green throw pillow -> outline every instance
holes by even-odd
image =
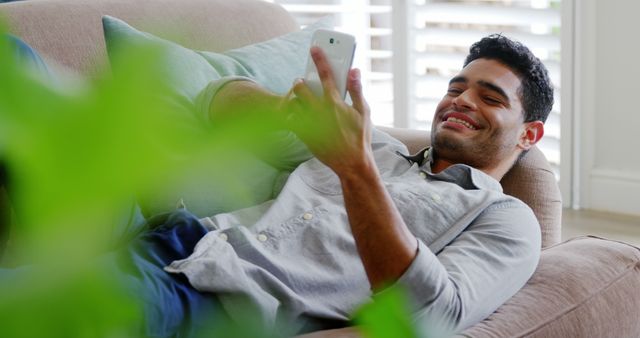
[[[318,28],[331,28],[330,19],[324,19],[304,29],[263,42],[219,53],[192,50],[175,43],[135,29],[121,20],[105,15],[102,20],[107,48],[110,58],[121,43],[158,43],[168,55],[166,70],[167,79],[182,102],[191,105],[202,114],[207,114],[201,110],[208,108],[209,96],[202,104],[205,88],[212,82],[226,77],[239,76],[249,78],[276,93],[284,94],[291,86],[294,79],[303,76],[312,34]],[[161,194],[146,199],[142,202],[145,215],[149,215],[172,210],[181,198],[188,210],[199,216],[208,216],[257,204],[273,198],[281,184],[279,178],[282,174],[310,156],[304,145],[291,132],[276,133],[274,143],[282,151],[277,163],[266,161],[250,154],[242,155],[241,160],[215,159],[218,163],[226,161],[235,169],[232,177],[212,177],[206,174],[206,168],[185,168],[185,175],[164,187]]]

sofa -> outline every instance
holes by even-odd
[[[640,337],[640,250],[628,244],[590,236],[574,238],[560,244],[562,204],[559,190],[555,177],[542,153],[535,147],[515,165],[501,182],[505,192],[522,200],[532,208],[540,223],[542,238],[541,258],[536,272],[521,290],[485,320],[458,333],[457,337]],[[30,0],[0,4],[0,14],[8,21],[10,31],[34,48],[55,71],[83,78],[95,78],[108,64],[101,18],[104,14],[118,17],[139,29],[167,38],[172,38],[170,31],[180,31],[178,43],[189,48],[218,52],[266,40],[299,29],[291,15],[278,5],[256,0]],[[428,145],[429,135],[427,131],[387,128],[381,128],[406,144],[412,152]],[[361,337],[357,328],[350,327],[311,333],[302,337]],[[5,209],[1,211],[0,235],[9,232],[10,214]]]

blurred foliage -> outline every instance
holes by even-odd
[[[231,162],[229,149],[235,144],[258,144],[260,134],[274,126],[267,116],[233,120],[218,126],[211,126],[196,118],[194,114],[178,102],[162,77],[163,53],[152,46],[132,46],[112,59],[113,75],[107,74],[77,89],[57,88],[45,82],[17,63],[11,49],[5,39],[0,39],[0,159],[6,163],[11,179],[12,202],[20,221],[11,234],[14,238],[12,257],[14,264],[24,266],[16,269],[0,269],[0,336],[5,337],[139,337],[143,323],[142,304],[125,291],[117,277],[98,263],[100,255],[110,247],[112,224],[124,201],[141,191],[153,190],[177,175],[182,168],[202,165],[206,160],[210,175],[223,175],[234,168],[209,160],[224,156]],[[417,337],[411,326],[401,294],[391,292],[359,311],[359,322],[368,337]],[[246,323],[239,325],[212,320],[211,330],[203,330],[201,337],[275,337],[287,331],[282,327],[277,333],[267,332],[248,313]]]
[[[357,325],[360,332],[366,338],[416,338],[425,337],[412,322],[412,317],[410,309],[410,303],[405,292],[400,288],[396,286],[392,286],[387,288],[382,292],[375,294],[371,302],[362,306],[355,314],[354,320]]]
[[[77,89],[54,87],[19,63],[6,39],[0,39],[0,159],[5,162],[11,179],[11,197],[18,221],[12,230],[11,264],[24,267],[11,270],[0,270],[0,325],[3,337],[137,337],[141,335],[142,307],[140,300],[132,298],[112,271],[99,263],[101,254],[112,247],[113,223],[123,204],[139,192],[156,189],[177,175],[182,168],[203,166],[205,160],[211,176],[233,169],[212,160],[221,156],[232,162],[229,149],[240,139],[250,144],[271,123],[267,120],[235,121],[214,128],[197,119],[175,96],[162,77],[163,52],[152,46],[130,46],[112,59],[113,74],[107,74]],[[251,328],[227,325],[224,336],[241,336],[248,332],[259,332],[254,324]]]

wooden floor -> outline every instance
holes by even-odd
[[[633,216],[586,210],[579,210],[563,209],[562,232],[562,239],[565,240],[576,236],[585,235],[593,235],[610,239],[623,241],[640,247],[640,216]]]

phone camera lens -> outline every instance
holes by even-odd
[[[329,42],[331,43],[329,44],[333,44],[334,42],[334,38],[330,38]]]

